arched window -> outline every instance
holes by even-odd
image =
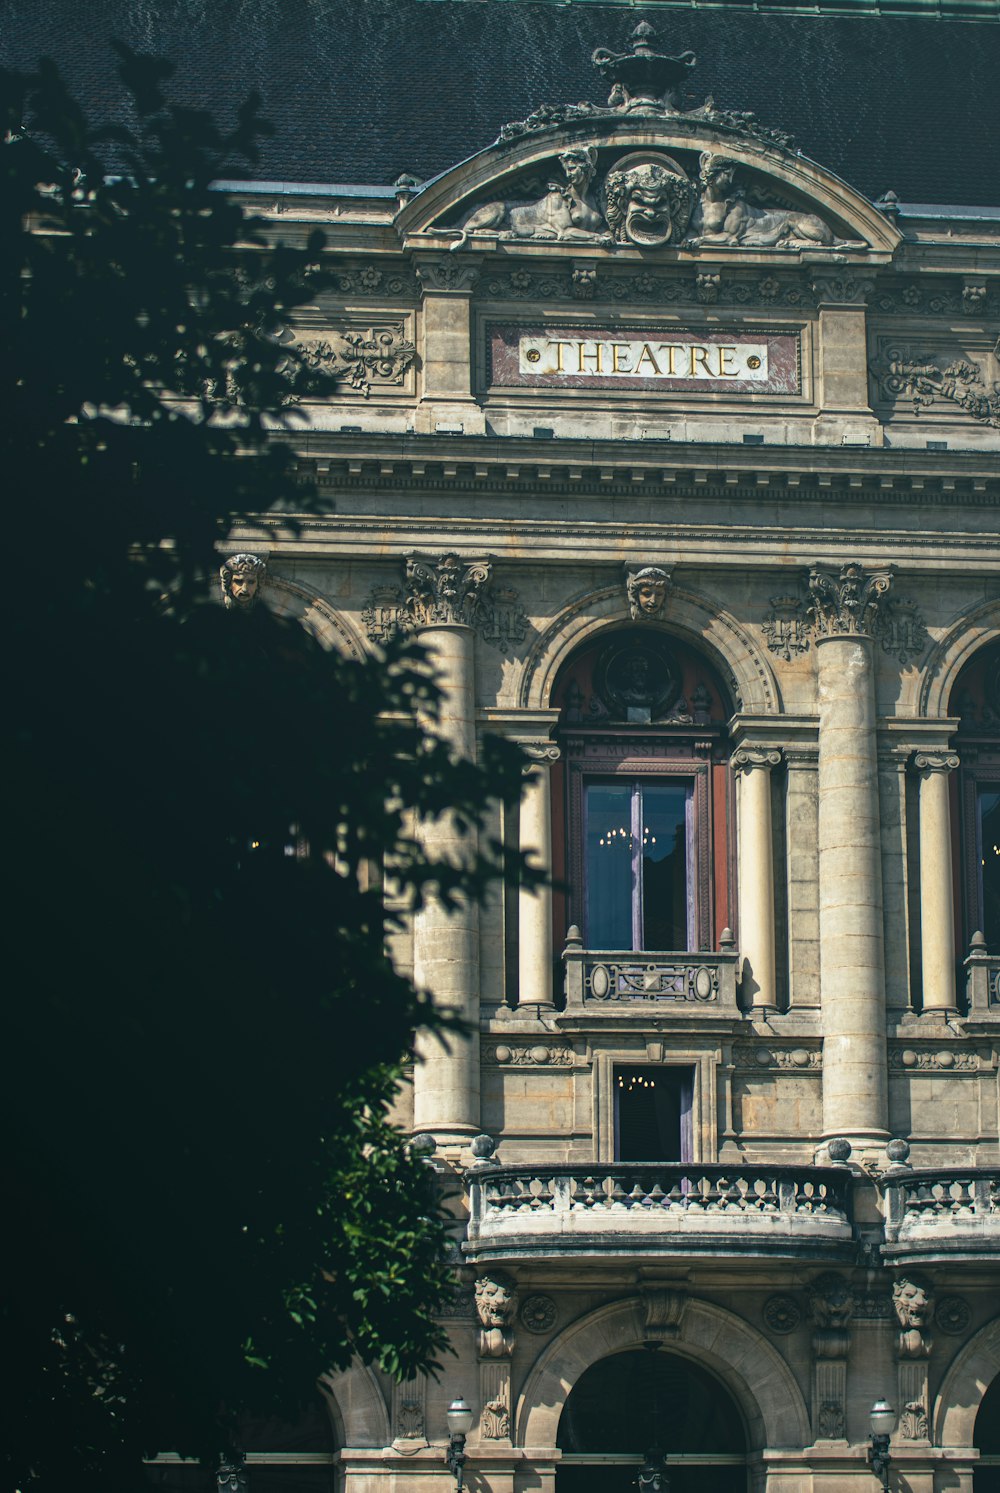
[[[612,630],[570,658],[558,678],[552,701],[561,711],[559,734],[562,756],[553,777],[555,875],[568,889],[556,902],[556,941],[571,923],[580,926],[587,949],[685,951],[716,948],[722,929],[730,924],[730,786],[726,724],[733,710],[729,694],[716,672],[696,650],[650,627]]]
[[[563,1453],[557,1476],[557,1493],[632,1493],[639,1467],[661,1453],[669,1474],[671,1493],[747,1493],[747,1438],[739,1407],[724,1386],[698,1364],[677,1354],[639,1349],[616,1354],[592,1365],[581,1377],[568,1398],[559,1423],[557,1443]]]
[[[950,713],[960,719],[957,743],[961,764],[958,789],[959,850],[961,859],[962,923],[960,947],[966,947],[974,931],[983,931],[989,952],[1000,955],[1000,643],[980,651],[963,669],[952,693]]]

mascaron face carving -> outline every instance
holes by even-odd
[[[681,241],[690,220],[696,194],[695,187],[678,164],[669,156],[645,152],[635,152],[618,161],[605,180],[606,217],[616,242],[630,242],[644,249]]]
[[[266,560],[248,553],[238,553],[228,558],[220,568],[220,581],[223,603],[226,608],[246,612],[251,611],[258,601],[266,575]]]
[[[634,621],[649,621],[660,615],[665,604],[670,578],[669,572],[657,566],[645,566],[636,570],[626,570],[626,587],[628,604],[631,617]]]

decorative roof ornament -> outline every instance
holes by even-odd
[[[595,66],[612,85],[607,108],[586,101],[539,106],[526,119],[503,124],[497,140],[503,143],[550,128],[580,121],[606,130],[631,112],[708,124],[734,135],[753,139],[781,148],[793,148],[792,138],[787,132],[761,125],[752,112],[719,109],[711,95],[695,108],[684,108],[682,86],[696,64],[695,54],[688,50],[675,57],[655,50],[656,32],[643,20],[631,33],[629,50],[618,54],[600,47],[591,54]]]
[[[668,112],[681,112],[680,86],[687,78],[695,66],[696,58],[692,51],[686,51],[676,57],[655,51],[656,33],[648,22],[642,20],[631,33],[629,51],[617,54],[600,47],[592,53],[592,61],[599,71],[612,84],[608,105],[623,112],[638,109],[661,108]]]

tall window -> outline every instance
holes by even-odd
[[[588,782],[584,785],[586,916],[584,935],[588,947],[595,949],[643,949],[686,950],[695,943],[689,867],[692,857],[692,786],[682,781],[663,783],[639,779],[625,782]]]
[[[979,882],[980,926],[987,940],[987,947],[993,952],[1000,952],[1000,784],[979,785],[976,796],[976,824],[979,867]]]
[[[990,953],[1000,953],[1000,647],[993,645],[973,657],[960,675],[952,695],[949,712],[960,719],[956,742],[961,763],[956,807],[960,828],[963,927],[958,930],[960,947],[967,944],[973,932],[982,930]]]
[[[560,734],[562,756],[553,773],[555,876],[567,889],[556,897],[556,940],[571,922],[580,926],[587,949],[612,951],[679,953],[716,948],[722,928],[733,922],[729,896],[732,844],[729,831],[731,786],[725,725],[733,708],[717,675],[700,655],[652,626],[615,630],[573,657],[562,673],[553,697],[561,709]]]

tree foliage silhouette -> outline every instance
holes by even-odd
[[[141,1454],[170,1449],[210,1456],[238,1413],[285,1411],[354,1351],[397,1375],[428,1363],[442,1344],[432,1313],[449,1287],[445,1221],[432,1176],[386,1116],[416,1025],[443,1022],[388,958],[379,868],[390,863],[399,906],[480,894],[499,866],[490,849],[462,866],[429,863],[412,824],[447,813],[475,827],[490,796],[517,796],[521,757],[503,742],[488,743],[479,765],[454,761],[432,731],[438,693],[418,647],[400,644],[378,660],[344,659],[262,604],[245,616],[218,606],[215,573],[233,525],[269,511],[290,527],[323,505],[294,469],[285,433],[326,386],[280,331],[326,282],[327,253],[320,233],[298,250],[269,243],[261,225],[210,184],[251,161],[264,126],[251,99],[228,134],[202,112],[170,105],[163,90],[172,68],[118,47],[137,122],[132,132],[89,125],[51,64],[0,80],[3,115],[0,304],[6,552],[2,593],[9,739],[4,822],[8,928],[1,1098],[6,1120],[3,1251],[4,1447],[8,1486],[28,1490],[135,1488]]]

